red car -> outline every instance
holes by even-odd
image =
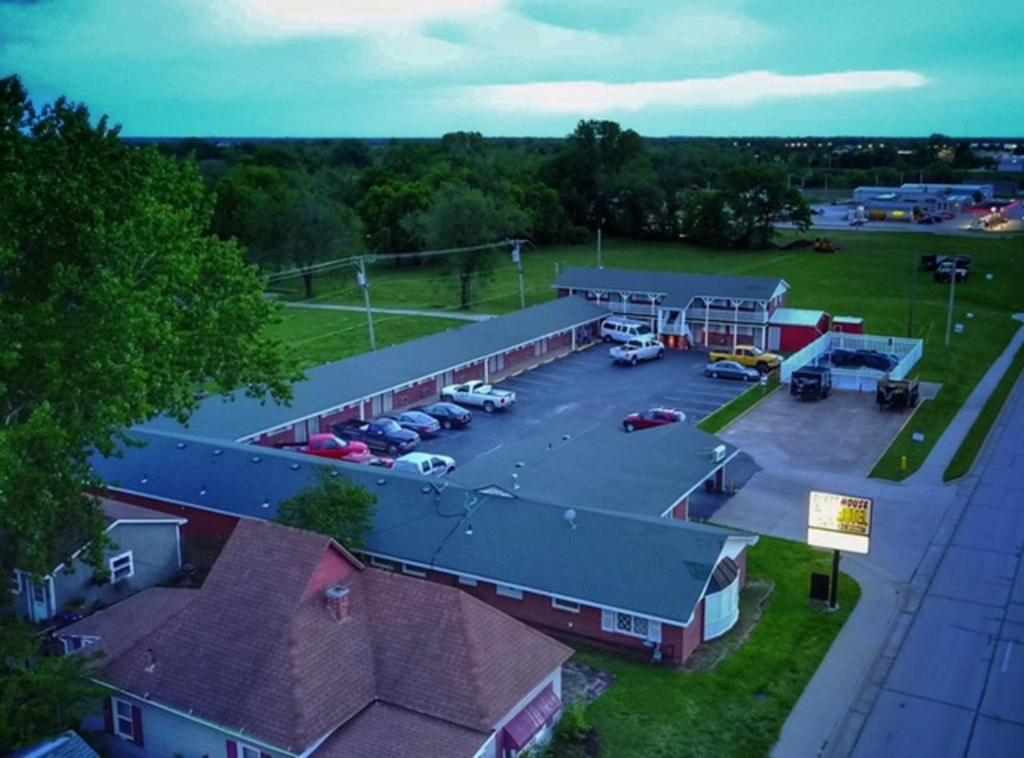
[[[356,441],[347,441],[329,433],[314,434],[306,443],[279,443],[275,447],[292,450],[321,457],[357,463],[369,463],[373,457],[365,443]]]
[[[654,408],[644,412],[634,412],[627,415],[623,421],[623,427],[626,432],[630,432],[640,429],[645,429],[672,423],[680,422],[685,420],[685,414],[679,410],[667,408]]]

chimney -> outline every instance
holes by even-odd
[[[325,592],[326,607],[335,619],[340,622],[348,618],[349,614],[349,605],[350,593],[347,588],[339,584],[329,587]]]

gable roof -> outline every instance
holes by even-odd
[[[98,758],[98,754],[72,729],[61,734],[30,747],[19,750],[10,754],[10,758]]]
[[[121,449],[121,457],[92,459],[94,471],[115,490],[261,521],[275,518],[278,504],[314,483],[317,468],[335,469],[377,496],[373,529],[367,539],[367,553],[571,599],[588,604],[637,613],[679,624],[688,624],[727,540],[733,538],[754,539],[735,531],[688,522],[597,510],[584,500],[574,498],[557,505],[521,497],[485,494],[450,479],[428,482],[414,475],[255,446],[137,431],[129,435],[146,445]],[[569,510],[576,511],[575,528],[567,520]]]
[[[391,576],[343,562],[344,552],[329,538],[272,524],[240,521],[201,590],[177,590],[177,610],[157,624],[139,612],[150,590],[63,629],[61,633],[99,635],[109,658],[98,679],[170,708],[289,751],[301,752],[365,712],[374,702],[381,701],[487,735],[499,718],[563,663],[571,650],[453,588],[400,576]],[[349,591],[349,617],[339,623],[326,607],[322,590],[340,580]]]
[[[817,327],[822,318],[827,315],[824,311],[812,309],[785,308],[778,308],[772,315],[769,321],[770,325],[791,326]]]
[[[783,279],[776,277],[746,277],[712,274],[689,274],[609,268],[570,268],[560,275],[553,287],[657,294],[665,297],[661,305],[685,309],[695,297],[729,298],[767,301],[772,298],[781,287],[784,292],[790,288]]]
[[[144,424],[141,428],[177,432],[188,431],[197,435],[241,440],[348,404],[467,364],[489,355],[506,351],[544,336],[590,322],[608,314],[605,310],[580,298],[563,298],[519,311],[320,366],[307,371],[307,378],[293,385],[293,399],[290,406],[262,401],[239,392],[204,399],[185,427],[171,417],[161,417]]]

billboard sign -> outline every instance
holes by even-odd
[[[865,554],[869,553],[872,506],[872,500],[868,498],[815,491],[811,491],[809,499],[807,542],[811,546],[856,553]]]

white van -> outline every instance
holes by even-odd
[[[612,341],[625,342],[647,336],[653,336],[652,328],[646,323],[622,317],[609,317],[602,323],[600,331],[601,337],[606,341]]]
[[[394,470],[405,471],[425,476],[442,476],[449,473],[455,469],[455,460],[448,456],[419,452],[414,452],[403,455],[396,459],[393,466]]]

